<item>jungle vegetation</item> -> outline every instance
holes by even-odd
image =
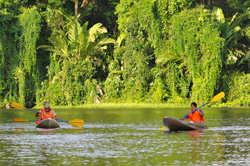
[[[234,106],[250,106],[250,1],[238,0],[120,0],[0,0],[0,106],[15,101],[30,107],[49,101],[52,105],[65,106],[74,106],[92,103],[154,103],[189,104],[191,100],[201,104],[208,101],[219,92],[224,91],[226,95],[222,101],[225,105]]]

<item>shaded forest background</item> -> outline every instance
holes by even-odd
[[[0,105],[4,106],[12,101],[16,101],[29,107],[48,101],[54,105],[80,105],[88,103],[155,103],[188,104],[192,101],[196,101],[200,104],[208,101],[219,92],[224,91],[226,95],[222,102],[227,105],[238,106],[250,106],[250,1],[240,0],[94,0],[0,0]]]

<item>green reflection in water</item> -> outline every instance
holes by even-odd
[[[34,122],[28,122],[20,124],[13,123],[13,118],[36,119],[34,113],[29,110],[0,110],[0,165],[186,165],[190,164],[195,165],[249,165],[248,159],[250,155],[249,149],[250,135],[250,125],[249,127],[250,112],[250,108],[203,108],[209,129],[202,131],[182,132],[174,133],[162,131],[158,129],[163,126],[162,120],[164,116],[170,116],[178,119],[187,113],[190,108],[169,108],[149,109],[56,109],[55,111],[60,118],[65,120],[84,119],[85,123],[83,128],[75,128],[67,123],[60,123],[61,128],[50,130],[36,129]]]

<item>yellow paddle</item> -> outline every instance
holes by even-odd
[[[83,127],[84,121],[83,119],[75,119],[68,122],[68,123],[72,125],[74,127]]]
[[[29,120],[21,118],[14,118],[14,122],[17,123],[23,123],[29,121],[37,121],[35,120]]]
[[[160,130],[164,130],[168,129],[164,126],[165,127],[161,127]]]
[[[75,119],[70,121],[66,121],[61,119],[59,119],[60,121],[58,122],[66,122],[70,124],[74,127],[83,127],[84,121],[83,119]],[[15,102],[12,102],[11,105],[12,107],[17,108],[23,109],[27,109],[34,112],[39,112],[34,110],[33,110],[29,108],[25,107],[19,103]],[[17,123],[23,123],[29,121],[35,121],[33,120],[28,120],[20,118],[14,118],[14,122]]]
[[[190,112],[184,116],[179,119],[179,120],[191,113],[202,107],[210,103],[218,100],[224,97],[225,95],[225,93],[224,92],[220,92],[220,93],[213,97],[213,99],[199,107],[194,110],[194,111]],[[166,127],[162,127],[159,129],[164,130],[166,129]]]
[[[82,119],[76,119],[69,121],[60,120],[57,122],[66,122],[70,124],[74,127],[82,127],[84,123],[84,120]],[[33,121],[38,121],[36,120],[29,120],[21,118],[14,118],[14,122],[17,123],[22,123],[30,121],[35,122]]]
[[[12,107],[17,108],[24,109],[28,109],[29,110],[37,113],[38,111],[33,110],[29,108],[25,107],[19,103],[15,102],[12,102],[11,105]]]

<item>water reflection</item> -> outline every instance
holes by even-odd
[[[199,161],[202,156],[201,146],[203,146],[202,143],[202,139],[204,132],[204,130],[196,130],[194,131],[189,131],[187,132],[189,136],[191,141],[190,143],[191,151],[191,155],[192,161]]]
[[[196,130],[192,131],[189,131],[187,132],[189,136],[192,141],[201,141],[201,137],[202,138],[205,131],[206,130]]]
[[[178,117],[182,114],[186,114],[186,109],[144,109],[137,110],[133,109],[125,110],[79,110],[75,111],[69,110],[61,110],[56,112],[64,119],[71,119],[80,118],[85,120],[84,128],[75,128],[67,123],[60,123],[60,128],[56,129],[36,129],[34,123],[30,122],[19,124],[10,123],[13,117],[29,116],[26,111],[16,113],[10,117],[0,113],[0,165],[101,165],[99,166],[108,165],[249,165],[250,152],[249,148],[250,140],[250,123],[249,125],[250,112],[235,111],[225,109],[221,112],[213,108],[209,110],[204,109],[206,113],[206,123],[209,128],[205,130],[198,131],[178,132],[163,132],[159,129],[162,125],[162,118],[167,114],[173,117]],[[27,119],[31,119],[35,116],[31,114]],[[228,111],[224,117],[222,114]]]
[[[201,141],[202,137],[204,136],[205,130],[201,130],[185,131],[170,131],[168,130],[163,132],[166,134],[187,134],[189,137],[191,141]]]
[[[57,129],[46,129],[40,128],[36,128],[37,133],[45,135],[54,134]]]

